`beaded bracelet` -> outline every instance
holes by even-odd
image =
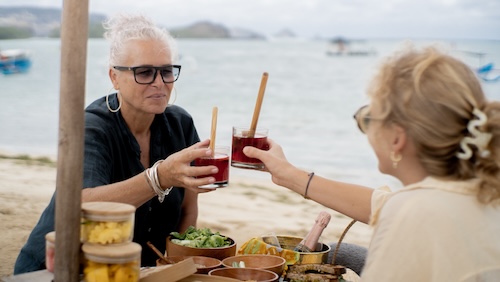
[[[312,172],[308,174],[309,178],[305,189],[304,196],[302,196],[306,199],[310,199],[307,195],[310,184],[311,181],[314,175],[314,172]]]

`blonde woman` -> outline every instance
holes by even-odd
[[[355,219],[373,225],[374,233],[369,247],[365,265],[361,274],[362,281],[498,281],[500,274],[500,125],[500,103],[486,100],[478,80],[468,66],[432,47],[421,50],[410,49],[395,54],[384,62],[369,88],[370,104],[361,108],[355,115],[359,128],[365,133],[378,160],[378,167],[381,172],[396,177],[406,186],[395,193],[327,179],[299,169],[287,161],[281,147],[270,139],[270,151],[263,151],[248,146],[243,150],[248,156],[261,159],[272,176],[272,181],[293,191]]]

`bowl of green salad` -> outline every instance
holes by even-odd
[[[166,238],[166,249],[167,257],[174,256],[202,256],[215,258],[221,260],[228,257],[236,255],[236,242],[229,237],[213,231],[208,228],[197,228],[190,226],[184,233],[173,232]]]

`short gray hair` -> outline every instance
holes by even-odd
[[[165,46],[169,48],[172,56],[172,62],[177,61],[177,45],[175,40],[167,30],[154,24],[152,20],[143,15],[117,14],[103,23],[103,27],[105,28],[104,38],[110,42],[110,54],[109,61],[110,65],[117,65],[122,57],[123,55],[124,46],[128,41],[141,39],[150,40],[156,40],[164,42]]]

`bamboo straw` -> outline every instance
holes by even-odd
[[[264,72],[262,76],[261,82],[254,110],[254,112],[250,128],[249,137],[253,137],[256,131],[259,116],[266,86],[268,78],[268,73]]]
[[[213,107],[212,114],[211,134],[210,139],[210,148],[212,153],[212,157],[214,157],[215,147],[216,132],[217,122],[218,107]]]

